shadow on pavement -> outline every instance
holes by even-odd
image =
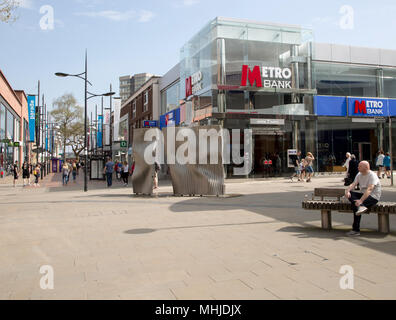
[[[127,230],[123,233],[130,234],[141,234],[150,233],[158,231],[168,230],[187,229],[198,228],[219,227],[236,226],[247,225],[268,224],[275,223],[272,221],[261,221],[263,222],[259,222],[237,223],[223,224],[201,225],[187,226],[171,227],[167,227],[155,229],[144,228]]]
[[[246,195],[237,199],[231,198],[224,200],[203,198],[205,199],[191,199],[179,202],[171,205],[170,210],[174,212],[190,212],[214,211],[225,211],[238,209],[242,209],[280,221],[292,224],[299,224],[300,226],[283,227],[277,231],[282,232],[298,233],[295,237],[314,238],[323,238],[335,240],[348,240],[365,247],[392,255],[396,255],[396,241],[386,241],[387,236],[396,236],[396,216],[392,214],[390,218],[391,232],[389,235],[380,234],[377,230],[378,223],[378,219],[376,214],[365,215],[362,219],[361,226],[362,232],[360,237],[350,238],[344,234],[351,229],[353,218],[352,213],[342,213],[334,212],[332,216],[334,229],[330,231],[319,228],[321,218],[320,211],[305,210],[301,208],[301,203],[308,192],[296,192],[285,193],[270,193]],[[394,200],[395,192],[383,191],[382,201],[390,201]],[[369,242],[370,239],[374,240],[377,239],[384,241]]]

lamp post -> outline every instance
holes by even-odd
[[[88,81],[87,72],[87,49],[85,52],[85,71],[81,73],[77,74],[71,74],[63,73],[59,72],[54,75],[61,77],[66,77],[70,76],[77,77],[85,81],[84,100],[84,148],[85,152],[84,177],[84,192],[88,191],[87,169],[88,157],[88,150],[87,146],[88,146],[87,123],[87,105],[88,99],[95,97],[102,96],[111,96],[115,94],[114,92],[108,92],[104,94],[93,94],[88,91],[87,84],[93,85]],[[90,95],[88,98],[88,93]],[[81,76],[84,75],[84,77]]]

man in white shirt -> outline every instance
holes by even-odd
[[[348,236],[356,236],[360,235],[360,228],[361,214],[366,212],[380,200],[382,190],[381,189],[381,185],[377,175],[372,171],[370,169],[370,165],[367,161],[363,161],[359,163],[359,172],[356,177],[354,182],[346,189],[345,195],[350,201],[352,205],[352,209],[354,213],[354,218],[353,227],[352,231],[348,232]],[[362,192],[362,193],[352,192],[358,183]]]

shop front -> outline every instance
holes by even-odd
[[[396,99],[356,97],[317,96],[314,98],[315,104],[315,112],[319,115],[318,120],[317,138],[318,142],[318,166],[320,171],[329,172],[342,171],[342,165],[345,160],[345,156],[347,152],[355,155],[358,161],[367,160],[374,169],[376,156],[379,150],[386,152],[390,152],[389,137],[389,119],[396,116]]]
[[[170,88],[180,88],[180,118],[171,111],[161,116],[160,127],[170,125],[217,125],[230,130],[231,135],[239,135],[239,141],[243,141],[245,128],[252,131],[252,176],[277,176],[288,175],[294,171],[288,160],[288,154],[301,150],[303,156],[310,152],[315,156],[314,171],[333,172],[346,170],[342,167],[346,152],[354,153],[359,160],[367,160],[374,164],[377,150],[389,151],[389,118],[395,116],[396,80],[396,64],[389,53],[378,50],[378,60],[373,60],[371,51],[366,53],[349,47],[341,48],[346,54],[337,54],[336,49],[316,54],[318,45],[314,43],[312,30],[297,26],[272,24],[224,18],[216,18],[210,22],[182,47],[178,68],[180,75]],[[186,106],[190,106],[193,113],[192,121],[183,121]],[[234,164],[226,165],[226,171],[232,175]],[[239,156],[247,156],[241,144]],[[165,89],[163,95],[169,95]]]
[[[243,139],[245,129],[252,129],[252,160],[253,166],[251,175],[260,176],[277,176],[288,174],[292,171],[287,162],[287,152],[291,149],[300,149],[304,152],[316,152],[315,136],[316,124],[313,109],[313,96],[317,92],[312,87],[311,65],[312,57],[311,49],[312,31],[300,27],[269,24],[223,18],[216,18],[207,25],[182,48],[180,67],[180,95],[187,102],[191,101],[195,113],[194,122],[203,125],[219,124],[224,128],[229,129],[231,134],[238,134]],[[234,163],[227,166],[227,172],[233,172]],[[241,144],[241,156],[245,155]]]

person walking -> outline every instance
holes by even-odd
[[[107,161],[104,168],[104,172],[106,176],[107,184],[108,187],[111,187],[112,185],[112,177],[114,170],[114,164],[111,159],[111,157],[108,157]]]
[[[349,236],[360,236],[360,230],[361,214],[368,212],[370,208],[376,204],[380,200],[382,191],[381,184],[378,177],[374,172],[370,170],[370,165],[367,161],[363,161],[359,163],[359,172],[356,177],[353,183],[346,189],[345,193],[345,197],[351,202],[354,215],[352,230],[346,234]],[[361,193],[352,191],[357,185],[358,183],[361,189]]]
[[[301,151],[298,151],[296,155],[291,155],[290,157],[294,166],[294,170],[296,171],[294,173],[290,178],[293,183],[293,178],[296,177],[298,178],[298,181],[301,181],[301,164],[300,166],[301,160]]]
[[[346,155],[346,159],[342,167],[346,168],[346,174],[345,178],[348,178],[349,163],[351,159],[351,153],[347,152]]]
[[[385,155],[383,162],[385,173],[388,179],[392,178],[391,177],[391,161],[390,154],[388,151]]]
[[[67,185],[68,183],[69,171],[69,167],[67,163],[65,162],[62,166],[62,185]]]
[[[313,167],[313,162],[315,159],[312,153],[310,152],[308,152],[306,157],[305,160],[306,164],[305,167],[305,171],[307,175],[307,179],[306,182],[311,182],[311,178],[312,178],[314,172]]]
[[[33,175],[35,176],[35,180],[34,185],[35,187],[39,186],[39,180],[41,169],[39,164],[36,164],[35,168],[33,170]]]
[[[379,150],[376,161],[376,165],[378,169],[377,175],[379,179],[381,179],[381,175],[384,166],[383,161],[385,157],[384,152],[383,150]],[[384,178],[384,175],[383,176]]]
[[[345,186],[348,186],[354,182],[356,176],[359,172],[358,167],[358,163],[354,154],[351,154],[350,160],[348,166],[348,173],[347,171],[348,176],[345,180]]]
[[[73,182],[76,182],[76,178],[78,170],[77,167],[76,161],[74,161],[72,165],[72,172]]]
[[[13,171],[14,177],[13,182],[13,186],[16,187],[16,183],[19,177],[19,167],[18,162],[17,160],[13,166]]]
[[[158,189],[158,174],[160,170],[160,167],[158,163],[156,161],[154,164],[154,174],[153,179],[154,185],[154,189]]]
[[[129,170],[129,166],[126,160],[125,162],[124,160],[123,164],[123,168],[122,177],[124,184],[125,187],[128,186]]]
[[[69,172],[68,170],[67,182],[70,181],[70,175],[72,172],[72,166],[71,161],[70,159],[67,163],[68,168]]]
[[[78,160],[76,164],[77,170],[77,175],[79,175],[80,163]]]
[[[23,180],[23,187],[27,186],[25,185],[30,185],[30,164],[25,161],[23,164],[22,168]]]

